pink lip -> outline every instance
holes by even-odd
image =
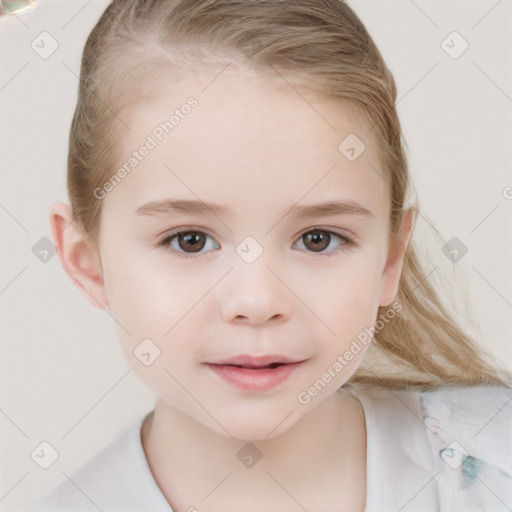
[[[238,388],[250,391],[265,391],[276,387],[287,379],[304,360],[295,360],[288,357],[279,355],[257,356],[242,355],[213,363],[208,363],[208,367],[221,378]],[[279,365],[276,367],[269,367],[269,365]]]

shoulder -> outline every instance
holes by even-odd
[[[512,478],[512,389],[499,386],[474,386],[470,387],[452,387],[426,391],[421,392],[423,419],[431,440],[438,447],[447,442],[453,442],[451,454],[455,455],[458,450],[462,459],[471,447],[473,457],[477,457],[493,464]],[[446,458],[450,456],[446,454],[441,455]]]
[[[401,421],[401,416],[419,412],[423,425],[428,429],[435,430],[439,437],[447,437],[447,434],[470,440],[472,445],[477,445],[479,440],[487,440],[495,437],[497,442],[504,442],[512,437],[512,388],[501,386],[454,386],[421,390],[400,390],[362,383],[350,385],[350,390],[363,402],[369,406],[368,410],[373,414],[387,412],[395,417],[397,422]],[[512,450],[512,445],[506,447]]]
[[[483,439],[494,435],[505,434],[511,435],[512,417],[512,389],[502,386],[476,386],[464,387],[455,386],[429,390],[421,392],[421,399],[425,416],[432,419],[431,424],[436,419],[448,428],[454,429],[464,437],[476,438],[478,436]]]
[[[478,474],[476,467],[481,463],[491,465],[509,478],[512,486],[512,389],[499,386],[473,386],[469,387],[452,387],[421,392],[424,422],[432,445],[439,450],[438,454],[447,464],[467,466],[464,478],[467,483],[475,479]],[[470,463],[475,467],[469,468]]]
[[[403,439],[403,450],[413,453],[418,441],[426,442],[432,463],[430,467],[431,477],[436,483],[440,510],[487,510],[506,511],[512,509],[512,389],[502,386],[451,386],[420,391],[416,390],[394,390],[377,386],[357,384],[358,397],[366,401],[367,406],[377,418],[391,417],[398,436],[403,437],[403,427],[408,429],[407,439]],[[410,422],[411,413],[417,418]],[[416,441],[411,441],[410,436],[416,436]]]
[[[100,510],[107,512],[133,510],[144,510],[147,504],[152,510],[168,512],[170,509],[154,480],[147,464],[140,439],[140,428],[144,418],[140,418],[129,426],[116,438],[85,464],[69,476],[61,483],[48,491],[32,504],[27,512],[70,512],[96,512]]]
[[[440,496],[447,507],[464,506],[469,510],[510,510],[512,506],[512,389],[499,386],[473,386],[469,387],[453,387],[421,392],[423,420],[436,465]]]

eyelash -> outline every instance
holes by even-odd
[[[210,235],[198,229],[190,228],[179,228],[167,233],[164,236],[161,240],[157,242],[157,246],[175,253],[180,257],[185,258],[196,258],[204,253],[184,253],[170,248],[169,243],[176,237],[182,234],[188,234],[193,233],[198,234],[203,234],[213,239]],[[315,254],[326,257],[334,256],[345,250],[348,250],[355,247],[356,243],[352,240],[344,235],[339,234],[326,229],[318,228],[313,228],[304,232],[299,236],[298,241],[305,235],[311,232],[316,231],[333,235],[343,241],[343,243],[335,249],[330,251],[324,251],[315,253],[314,251],[305,251]]]

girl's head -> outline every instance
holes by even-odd
[[[71,130],[68,179],[73,225],[63,230],[67,210],[60,204],[53,209],[52,222],[62,261],[92,303],[109,310],[117,324],[123,349],[132,368],[164,401],[221,432],[250,440],[280,433],[322,403],[347,381],[367,380],[395,386],[490,382],[499,380],[460,331],[426,282],[410,240],[414,210],[407,201],[409,175],[395,106],[396,88],[392,77],[364,26],[345,3],[334,0],[263,0],[255,3],[238,0],[113,0],[90,35],[83,54],[78,103]],[[257,364],[300,362],[283,382],[245,381],[245,390],[220,376],[209,363],[251,363],[231,358],[269,356]]]

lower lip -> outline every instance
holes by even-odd
[[[285,364],[273,369],[268,368],[258,369],[251,369],[230,365],[226,365],[208,364],[209,368],[224,380],[238,388],[250,391],[266,391],[276,387],[287,379],[297,368],[302,362]]]

